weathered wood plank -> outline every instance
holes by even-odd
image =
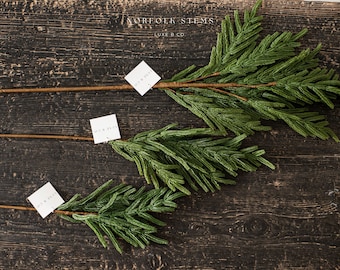
[[[54,215],[43,221],[37,214],[8,211],[0,211],[0,269],[272,269],[337,269],[339,265],[339,196],[329,192],[339,187],[339,145],[331,141],[322,141],[298,136],[281,123],[275,123],[271,132],[257,134],[247,139],[247,144],[257,144],[267,152],[266,157],[278,166],[275,172],[263,167],[255,173],[239,175],[237,186],[223,187],[221,191],[211,194],[197,193],[190,197],[179,199],[179,209],[171,214],[159,216],[168,223],[166,227],[160,229],[159,235],[170,240],[168,246],[152,245],[141,251],[122,243],[124,254],[120,255],[111,247],[107,250],[102,248],[93,233],[85,227],[67,223]],[[123,77],[141,60],[145,60],[164,78],[169,78],[172,74],[190,64],[202,65],[206,63],[212,46],[215,42],[220,20],[235,9],[250,7],[254,1],[194,1],[190,2],[145,0],[141,1],[8,1],[0,1],[0,88],[115,84],[123,82]],[[134,92],[23,94],[0,95],[1,133],[50,133],[91,136],[89,119],[111,113],[117,113],[123,138],[128,138],[141,131],[161,127],[172,122],[178,122],[180,126],[203,126],[202,122],[162,93],[154,90],[143,97]],[[144,184],[134,165],[114,153],[108,145],[95,145],[91,143],[41,140],[16,140],[0,139],[0,174],[1,178],[0,203],[23,204],[27,196],[47,181],[52,181],[66,200],[76,193],[86,194],[110,178],[139,186]],[[339,4],[312,3],[267,0],[260,12],[265,16],[263,34],[285,30],[298,31],[306,26],[310,31],[303,40],[303,47],[314,47],[322,41],[321,64],[335,69],[340,73]],[[126,20],[134,17],[171,18],[176,21],[186,18],[185,24],[175,23],[131,24]],[[326,113],[333,129],[340,134],[340,103],[337,99],[335,111],[319,108]],[[156,37],[155,33],[183,33],[184,37]],[[211,18],[213,23],[202,24],[188,23],[194,19]]]

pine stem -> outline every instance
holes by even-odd
[[[216,92],[228,95],[236,98],[246,102],[248,101],[248,99],[244,97],[237,95],[227,91],[215,88],[208,88],[210,89],[215,92]]]
[[[88,141],[92,141],[95,140],[91,137],[74,136],[62,135],[46,135],[40,134],[42,135],[34,134],[0,134],[0,138],[14,138],[33,139],[47,139],[66,140],[73,140]]]
[[[35,208],[31,207],[22,206],[6,205],[0,205],[0,209],[20,210],[25,211],[37,211]],[[85,215],[93,214],[97,215],[97,213],[87,212],[82,212],[70,211],[58,210],[54,210],[53,213],[58,214],[64,215],[71,216],[74,214]]]
[[[4,89],[0,89],[0,93],[6,94],[13,93],[31,93],[64,92],[75,92],[84,91],[82,92],[91,91],[110,91],[129,90],[133,90],[133,87],[129,84],[121,84],[123,85],[103,86],[87,86],[65,87],[39,88],[22,88]],[[273,82],[265,84],[249,85],[245,84],[231,83],[213,83],[195,82],[188,81],[190,82],[160,82],[153,86],[154,89],[161,89],[170,88],[174,89],[183,88],[191,88],[189,87],[198,88],[220,88],[239,87],[256,88],[266,86],[272,86],[276,85],[276,82]],[[218,76],[215,74],[213,74],[209,76]],[[198,78],[199,80],[205,78]]]

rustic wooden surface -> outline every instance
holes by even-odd
[[[247,140],[247,144],[257,144],[267,151],[266,157],[278,167],[275,171],[265,168],[250,174],[240,174],[237,186],[227,186],[213,194],[197,193],[178,201],[179,207],[174,213],[160,216],[168,225],[160,229],[159,235],[169,240],[169,246],[152,245],[143,250],[123,244],[124,254],[120,255],[111,247],[107,250],[101,247],[93,233],[86,227],[71,224],[53,215],[43,220],[36,213],[0,210],[0,269],[252,269],[340,269],[340,245],[339,195],[331,192],[340,186],[339,172],[340,146],[334,142],[301,137],[281,123],[274,123],[272,132],[257,134]],[[206,63],[222,18],[234,10],[250,7],[255,1],[194,1],[190,2],[150,0],[140,1],[83,1],[79,0],[59,1],[1,1],[0,6],[0,88],[117,84],[124,81],[123,77],[142,60],[147,61],[163,78],[167,78],[177,71],[190,64],[202,65]],[[142,98],[135,91],[95,93],[0,94],[0,129],[2,133],[41,133],[91,136],[89,119],[112,113],[117,113],[122,136],[128,138],[141,131],[158,128],[176,121],[182,128],[204,124],[161,92],[151,91]],[[0,204],[28,205],[25,198],[49,180],[66,200],[76,193],[86,194],[109,179],[141,186],[144,180],[138,176],[135,166],[114,153],[108,145],[68,141],[0,139]],[[286,30],[297,31],[306,26],[310,31],[303,40],[303,47],[313,47],[322,42],[321,65],[332,67],[340,73],[340,29],[339,25],[340,3],[308,3],[296,0],[284,1],[265,1],[260,13],[265,15],[263,33]],[[214,19],[212,24],[202,25],[188,24],[130,25],[125,21],[128,16],[143,16],[184,18],[207,17]],[[333,112],[322,106],[316,108],[327,115],[333,129],[340,135],[340,103],[338,99]],[[183,37],[155,37],[155,33],[184,33]]]

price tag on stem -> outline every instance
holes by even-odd
[[[132,71],[125,76],[125,80],[131,85],[132,85],[139,94],[143,96],[145,94],[162,78],[144,61],[143,61],[135,67]]]
[[[55,189],[50,182],[49,182],[40,188],[27,198],[33,206],[44,219],[46,217],[65,202],[63,199]]]
[[[113,115],[109,115],[96,118],[90,120],[90,123],[95,144],[103,143],[112,140],[120,139],[121,137],[119,128],[117,118],[115,114],[111,114]]]

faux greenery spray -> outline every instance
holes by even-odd
[[[263,125],[262,120],[282,120],[290,127],[301,135],[329,139],[339,142],[339,138],[329,127],[324,115],[309,110],[307,106],[316,103],[324,103],[333,110],[333,101],[340,93],[340,80],[334,71],[319,68],[317,55],[321,48],[321,44],[313,50],[307,49],[297,52],[300,45],[298,40],[306,34],[306,28],[296,34],[289,32],[269,34],[260,41],[261,23],[262,17],[257,14],[262,1],[258,0],[251,11],[244,11],[243,21],[236,10],[232,21],[229,15],[222,21],[221,30],[217,37],[217,44],[212,49],[209,64],[200,68],[191,65],[168,80],[158,83],[153,87],[163,91],[178,103],[192,112],[207,124],[207,128],[176,129],[173,123],[161,129],[143,132],[128,140],[117,140],[108,142],[114,151],[136,164],[139,172],[154,189],[148,190],[144,188],[137,190],[130,186],[123,184],[111,187],[112,181],[107,182],[85,198],[76,195],[54,212],[70,221],[84,223],[93,230],[104,247],[108,246],[104,235],[110,240],[117,251],[122,252],[117,237],[135,246],[144,247],[151,242],[163,244],[168,242],[155,236],[158,227],[165,224],[151,214],[173,211],[176,207],[175,199],[190,194],[192,190],[214,191],[220,189],[220,184],[234,184],[239,170],[247,172],[255,171],[262,164],[274,170],[274,165],[263,157],[265,151],[255,146],[241,148],[242,141],[254,132],[270,130],[270,126]],[[127,85],[108,87],[93,87],[94,90],[132,89]],[[77,87],[73,89],[65,88],[60,91],[73,91],[92,90]],[[24,90],[20,92],[41,91],[45,89]],[[49,138],[70,139],[67,137],[49,136]],[[76,137],[72,139],[86,140],[90,138]],[[15,88],[6,92],[16,92]],[[58,91],[54,88],[45,91]]]

